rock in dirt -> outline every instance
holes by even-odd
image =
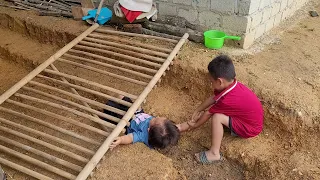
[[[317,12],[315,11],[311,11],[309,12],[311,17],[318,17],[319,16]]]

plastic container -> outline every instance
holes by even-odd
[[[224,40],[226,39],[241,40],[241,37],[237,36],[229,36],[224,33],[225,32],[214,30],[210,30],[205,32],[204,33],[204,42],[206,47],[212,49],[218,49],[222,48],[224,44]]]

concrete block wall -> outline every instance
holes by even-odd
[[[155,0],[157,4],[159,21],[162,23],[191,29],[202,32],[209,29],[213,29],[222,30],[231,35],[237,35],[242,36],[242,40],[238,44],[240,47],[247,48],[257,39],[274,27],[278,26],[280,22],[290,17],[293,13],[304,5],[309,0]],[[112,5],[115,0],[107,0],[108,5]]]

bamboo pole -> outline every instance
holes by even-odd
[[[14,4],[17,5],[21,6],[30,10],[34,10],[38,11],[39,9],[38,8],[34,8],[34,7],[23,4],[15,1]]]
[[[25,126],[5,119],[0,117],[0,122],[7,124],[30,133],[46,138],[61,144],[65,146],[68,146],[72,148],[87,154],[92,155],[94,154],[94,151],[88,149],[81,146],[77,145],[73,143],[62,139],[45,133]]]
[[[97,28],[100,26],[98,24],[94,24],[84,32],[72,41],[57,52],[40,65],[31,72],[17,83],[4,93],[0,96],[0,104],[1,104],[10,97],[22,87],[35,77],[35,76],[41,72],[57,59],[79,42],[85,37]]]
[[[89,103],[96,106],[113,112],[122,115],[124,115],[126,112],[108,105],[104,104],[101,103],[78,95],[73,94],[63,90],[53,87],[37,82],[33,81],[31,81],[28,83],[39,87],[40,87],[48,89],[48,90],[57,92],[71,97],[78,100],[83,101],[87,103]],[[29,87],[28,89],[30,89]]]
[[[32,164],[49,171],[66,178],[72,180],[76,178],[77,177],[67,172],[57,168],[48,164],[33,158],[18,152],[14,150],[8,148],[4,146],[0,145],[0,151],[7,153],[14,156],[22,159],[27,162]]]
[[[76,66],[89,70],[100,73],[106,75],[122,80],[133,83],[140,85],[147,85],[147,83],[142,81],[131,78],[126,77],[121,75],[116,74],[103,70],[89,66],[78,63],[61,58],[59,58],[58,61],[62,62]]]
[[[8,99],[6,102],[22,107],[27,109],[30,110],[46,115],[53,118],[58,119],[65,122],[75,125],[80,127],[91,131],[107,137],[110,134],[106,132],[91,126],[80,122],[72,119],[71,118],[67,118],[63,116],[38,108],[32,106]]]
[[[41,174],[29,169],[15,163],[9,161],[0,157],[0,160],[1,164],[5,165],[11,168],[15,169],[28,175],[40,180],[55,180],[51,178]]]
[[[88,37],[87,37],[82,40],[84,40],[92,42],[94,42],[107,45],[116,47],[121,48],[138,52],[145,54],[147,54],[161,57],[166,58],[170,55],[162,52],[155,51],[148,49],[137,47],[124,44],[122,44],[114,42],[102,40]]]
[[[162,66],[153,78],[148,85],[140,95],[139,97],[129,109],[126,114],[118,124],[117,126],[104,142],[100,147],[96,153],[86,165],[84,168],[77,177],[76,180],[85,180],[96,166],[104,155],[108,150],[110,145],[113,141],[120,133],[127,123],[131,118],[147,96],[165,71],[180,49],[184,43],[187,39],[189,35],[186,33],[180,40],[179,42],[170,54],[169,56]]]
[[[73,59],[82,61],[98,65],[103,66],[105,67],[114,69],[128,73],[138,76],[143,77],[148,79],[152,79],[152,76],[142,73],[129,69],[124,68],[117,66],[112,65],[95,60],[90,59],[81,57],[68,54],[64,54],[63,58],[64,57],[71,58]]]
[[[94,140],[78,134],[59,127],[57,126],[46,122],[30,116],[26,115],[22,113],[11,110],[6,108],[0,107],[0,111],[2,111],[19,117],[39,124],[47,127],[70,136],[84,141],[88,143],[94,144],[96,145],[100,145],[100,143]]]
[[[84,87],[69,83],[66,83],[62,81],[60,81],[56,79],[48,77],[41,75],[37,75],[37,77],[48,80],[49,81],[68,87],[72,87],[79,90],[96,95],[118,103],[126,106],[129,107],[133,104],[132,103],[125,101],[121,99],[116,98],[100,92],[89,89]]]
[[[74,48],[79,48],[77,49],[92,51],[102,53],[113,56],[129,60],[133,61],[147,65],[157,68],[161,67],[161,65],[157,63],[151,62],[143,59],[137,58],[130,56],[115,52],[91,47],[79,45],[75,45]]]
[[[86,41],[82,41],[78,43],[84,45],[88,46],[95,47],[102,49],[108,50],[120,53],[127,55],[129,55],[133,57],[141,58],[157,62],[162,63],[166,60],[165,59],[152,56],[145,54],[140,53],[128,50],[124,50],[124,49],[111,46],[99,44],[98,43],[94,43]]]
[[[62,5],[57,3],[58,4],[54,4],[49,2],[37,0],[29,0],[27,1],[31,3],[42,4],[46,4],[46,6],[51,6],[55,8],[59,8],[57,10],[71,11],[71,7],[66,7]]]
[[[115,128],[115,125],[101,119],[97,118],[94,117],[90,115],[68,107],[55,103],[37,98],[22,94],[18,93],[16,93],[15,96],[35,102],[43,104],[59,109],[63,110],[68,111],[79,116],[83,117],[95,122],[111,128]],[[119,118],[115,118],[112,116],[108,116],[110,119],[111,120],[116,120]],[[102,114],[100,115],[104,114],[103,116],[105,116],[107,117],[104,113],[99,112]],[[84,106],[83,106],[83,107],[87,108]],[[89,109],[88,111],[90,111]],[[111,118],[112,117],[114,118]]]
[[[84,55],[94,58],[95,58],[109,62],[124,66],[139,70],[155,74],[157,71],[157,70],[141,66],[132,64],[130,63],[123,62],[119,60],[114,59],[102,56],[87,52],[78,50],[70,49],[72,50],[68,51],[74,53]]]
[[[65,155],[69,157],[79,161],[83,163],[85,163],[89,162],[89,159],[83,157],[66,150],[43,141],[32,137],[19,132],[13,130],[2,126],[0,126],[0,130],[7,133],[12,134],[21,138],[25,139],[43,146],[60,153]]]
[[[171,50],[167,48],[163,48],[138,42],[130,40],[127,40],[123,38],[118,37],[114,37],[97,33],[92,33],[87,36],[89,37],[98,38],[102,39],[111,40],[113,41],[132,45],[137,46],[148,49],[153,50],[164,53],[170,53],[171,51]]]
[[[133,33],[117,31],[109,30],[99,27],[101,28],[98,28],[94,31],[96,32],[109,34],[120,35],[135,37],[137,37],[153,39],[165,41],[172,43],[178,43],[178,41],[173,39],[166,38],[155,36],[148,35],[142,34]]]
[[[103,85],[102,85],[98,83],[81,78],[80,78],[76,76],[65,74],[66,73],[57,72],[47,69],[45,69],[44,72],[55,75],[62,77],[63,77],[77,81],[91,85],[114,93],[122,95],[128,97],[132,99],[137,99],[137,96],[127,93],[123,91],[119,90]]]
[[[85,106],[73,102],[60,97],[43,92],[38,90],[23,86],[22,89],[29,90],[27,91],[33,92],[37,94],[45,96],[58,101],[63,102],[70,105],[77,107],[81,109],[97,115],[101,116],[105,118],[107,118],[116,122],[121,120],[117,118],[101,112]],[[37,98],[33,99],[37,102],[47,104],[49,101],[42,100]],[[107,122],[111,129],[114,125],[115,124],[111,124]],[[98,116],[98,118],[94,117],[96,119],[100,119]],[[19,97],[20,95],[22,95],[17,93]],[[31,100],[30,97],[25,97],[28,98]],[[61,105],[60,107],[65,107]],[[56,103],[52,103],[50,104],[54,104]],[[24,96],[26,96],[25,94]],[[59,105],[58,103],[57,105]]]
[[[72,87],[70,88],[73,93],[81,97],[79,93],[73,88]],[[88,108],[92,109],[88,103],[84,101],[81,101],[85,107],[86,106]],[[49,66],[54,70],[58,72],[60,71],[52,64]],[[70,83],[63,77],[61,77],[61,80],[67,83]],[[108,131],[108,129],[104,126],[101,125],[102,129],[106,131]],[[96,114],[92,114],[94,117],[99,118]]]
[[[5,137],[0,136],[0,141],[2,141],[9,144],[13,146],[15,146],[29,152],[47,159],[55,163],[71,169],[77,172],[80,172],[82,169],[83,168],[79,166],[64,160],[46,153],[29,146],[18,142],[7,138]]]
[[[97,23],[98,18],[100,14],[101,9],[104,3],[104,0],[101,0],[98,7],[95,17],[94,22]]]

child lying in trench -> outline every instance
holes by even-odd
[[[115,140],[110,146],[110,150],[121,144],[130,144],[138,142],[142,142],[150,148],[163,149],[171,145],[177,145],[180,135],[180,133],[176,125],[171,121],[163,117],[154,117],[148,114],[144,113],[143,109],[141,108],[136,111],[134,118],[130,120],[130,126],[126,130],[126,135],[118,137]],[[121,110],[126,111],[128,110],[128,107],[112,101],[108,101],[107,104],[108,105]],[[121,119],[123,116],[107,110],[104,110],[104,113],[108,114]],[[120,99],[127,101],[132,103],[132,101],[129,97],[120,96]],[[107,121],[113,123],[112,121],[105,119]]]

